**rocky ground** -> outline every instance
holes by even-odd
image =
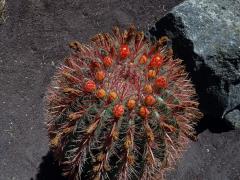
[[[0,180],[27,180],[31,179],[46,180],[62,179],[59,171],[53,161],[51,153],[48,152],[48,142],[47,133],[44,127],[43,106],[43,98],[44,94],[56,67],[69,52],[67,45],[68,42],[76,39],[82,42],[86,41],[93,35],[102,31],[109,31],[113,25],[118,25],[125,28],[130,22],[136,24],[138,28],[147,31],[150,27],[173,7],[182,1],[178,0],[141,0],[137,1],[131,0],[126,1],[110,0],[91,1],[85,0],[60,0],[56,1],[44,0],[7,0],[7,6],[6,21],[0,27],[0,110],[1,114],[0,119]],[[240,130],[232,130],[225,122],[215,120],[215,122],[205,118],[197,128],[199,135],[199,141],[191,143],[189,148],[177,165],[176,170],[169,172],[166,179],[177,180],[240,180]]]

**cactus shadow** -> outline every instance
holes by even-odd
[[[232,124],[225,120],[224,119],[216,118],[210,117],[212,116],[205,115],[204,118],[203,118],[196,124],[195,129],[196,133],[199,134],[208,129],[210,132],[214,133],[218,133],[227,132],[234,129],[234,126],[233,128]]]
[[[54,159],[53,154],[50,150],[46,155],[42,157],[42,161],[40,165],[39,164],[39,169],[37,175],[36,174],[35,178],[31,178],[31,180],[35,179],[36,180],[67,180],[61,174],[61,170],[57,163],[56,163]]]

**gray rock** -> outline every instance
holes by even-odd
[[[230,112],[227,114],[226,114],[225,118],[235,126],[235,127],[240,128],[240,120],[239,122],[240,116],[240,111],[238,109],[234,109],[234,110]]]
[[[176,57],[183,59],[192,78],[192,79],[196,86],[200,101],[202,111],[209,117],[216,119],[221,119],[229,121],[234,126],[240,123],[240,59],[240,0],[190,0],[184,2],[175,8],[162,19],[157,22],[155,27],[150,30],[151,34],[158,38],[163,35],[168,35],[173,41],[173,48],[176,53]]]

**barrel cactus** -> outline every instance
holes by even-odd
[[[194,138],[193,126],[202,115],[198,108],[195,90],[180,59],[173,59],[173,52],[170,41],[166,36],[154,42],[145,37],[143,32],[138,32],[134,26],[130,26],[128,30],[121,31],[118,27],[113,27],[113,33],[103,33],[95,35],[88,44],[82,44],[76,41],[70,43],[69,45],[72,50],[71,54],[59,67],[50,85],[46,95],[47,125],[50,141],[50,147],[65,176],[70,180],[83,179],[97,180],[110,179],[164,179],[164,172],[173,167],[188,143],[190,138]]]

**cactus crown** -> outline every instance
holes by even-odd
[[[70,179],[92,179],[96,180],[105,179],[162,179],[164,171],[173,166],[188,142],[188,137],[193,137],[193,130],[192,126],[202,115],[198,108],[195,90],[186,73],[181,60],[172,58],[173,53],[168,38],[164,37],[154,43],[149,42],[145,37],[143,32],[139,32],[133,26],[122,32],[114,26],[112,35],[107,33],[98,34],[92,38],[88,45],[84,45],[77,42],[70,43],[73,52],[58,69],[49,88],[47,95],[47,124],[50,140],[50,146],[61,166],[65,175]]]

